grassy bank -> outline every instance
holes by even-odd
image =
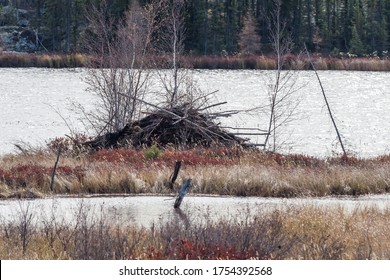
[[[189,58],[194,68],[201,69],[247,69],[268,70],[272,70],[276,69],[276,59],[268,56],[246,56],[248,57],[232,56],[223,57],[217,56],[200,56],[198,57]],[[328,70],[351,71],[390,71],[390,60],[386,59],[372,58],[339,58],[317,56],[313,58],[313,63],[317,70]],[[299,57],[292,55],[286,56],[285,69],[300,70],[308,70],[312,69],[310,61],[307,57]]]
[[[109,220],[103,212],[95,218],[89,218],[88,210],[82,207],[75,210],[76,215],[72,226],[55,217],[36,217],[26,208],[17,213],[16,221],[12,223],[0,222],[0,259],[7,259],[211,259],[306,259],[310,260],[335,259],[390,259],[389,210],[357,209],[351,212],[341,208],[333,209],[314,207],[310,205],[257,214],[254,219],[239,222],[236,218],[216,221],[208,220],[201,222],[190,213],[174,213],[170,219],[162,221],[148,228],[121,224],[113,219]],[[33,218],[38,218],[42,223],[38,227]]]
[[[71,68],[84,67],[88,58],[88,57],[82,54],[38,54],[16,53],[0,53],[0,67],[29,67],[52,68]]]
[[[64,68],[85,67],[90,57],[83,54],[35,54],[13,53],[0,53],[0,67],[36,67],[59,68]],[[234,69],[238,70],[245,69],[272,70],[276,69],[276,59],[270,56],[187,56],[183,58],[183,65],[191,65],[196,69]],[[337,70],[360,71],[390,71],[390,59],[368,58],[339,58],[315,56],[313,62],[317,70]],[[310,62],[306,57],[300,57],[293,55],[287,55],[285,67],[289,69],[298,70],[306,70],[311,69]],[[155,59],[162,63],[165,58]]]
[[[237,148],[220,148],[181,150],[170,149],[160,150],[156,147],[142,150],[103,150],[91,153],[76,153],[64,150],[57,167],[55,181],[51,190],[51,176],[56,156],[50,149],[3,156],[0,160],[0,195],[4,198],[58,194],[111,194],[126,193],[130,194],[149,193],[166,194],[176,192],[183,180],[190,177],[192,181],[191,193],[243,196],[282,197],[302,197],[336,195],[352,195],[377,194],[390,192],[390,156],[384,156],[371,159],[339,158],[320,159],[303,155],[286,155],[267,153],[257,150],[245,150]],[[182,168],[179,174],[178,183],[173,190],[167,188],[176,160],[182,160]]]

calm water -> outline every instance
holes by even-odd
[[[247,197],[249,198],[195,196],[187,195],[181,205],[181,210],[177,211],[173,208],[174,198],[165,196],[136,196],[114,197],[68,198],[53,198],[30,200],[12,200],[0,201],[0,222],[17,221],[22,213],[32,213],[36,222],[50,221],[51,217],[55,217],[57,221],[66,223],[75,222],[81,209],[87,210],[83,213],[89,213],[87,220],[92,221],[99,218],[103,215],[107,220],[127,224],[143,225],[147,227],[162,220],[172,217],[176,217],[186,222],[204,223],[210,220],[225,219],[234,219],[238,222],[252,216],[277,209],[283,211],[295,206],[310,206],[331,208],[339,207],[347,211],[365,207],[374,207],[378,209],[390,209],[390,195],[383,195],[363,196],[356,198],[347,197],[343,198],[319,198],[295,199],[267,198]]]
[[[96,99],[92,94],[86,91],[87,86],[84,80],[85,72],[80,69],[66,70],[31,69],[0,69],[0,155],[14,151],[13,144],[21,141],[36,145],[45,143],[48,139],[69,134],[69,127],[77,131],[85,131],[79,116],[74,113],[72,103],[79,103],[91,110]],[[326,71],[319,73],[347,149],[362,157],[371,157],[389,152],[390,134],[390,73],[370,72]],[[299,90],[295,94],[295,98],[300,100],[294,120],[284,127],[280,136],[281,152],[302,153],[318,156],[329,156],[335,151],[340,153],[340,148],[337,144],[337,139],[330,121],[317,80],[312,72],[298,72],[296,86]],[[270,71],[231,71],[213,70],[211,71],[194,71],[194,77],[202,89],[208,92],[218,90],[215,100],[229,102],[220,109],[248,109],[266,104],[267,96],[266,92],[268,77],[272,75]],[[239,114],[221,121],[223,125],[237,127],[251,127],[266,128],[267,115],[258,111]],[[253,137],[251,142],[263,142],[261,137]]]

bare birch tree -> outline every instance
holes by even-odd
[[[141,114],[142,104],[138,101],[143,99],[148,90],[151,73],[149,65],[150,61],[149,57],[152,52],[152,37],[158,23],[156,19],[159,9],[159,1],[155,1],[142,8],[137,1],[133,1],[131,8],[126,12],[123,20],[116,21],[111,14],[106,1],[102,1],[100,6],[91,8],[88,18],[90,25],[90,31],[88,43],[89,51],[94,58],[89,68],[86,80],[90,91],[97,95],[99,102],[95,112],[88,113],[90,123],[97,129],[98,134],[118,131]]]
[[[288,70],[283,69],[288,68],[287,61],[287,55],[290,54],[293,48],[293,44],[291,36],[286,30],[286,24],[281,17],[281,10],[282,0],[273,0],[274,7],[271,11],[268,21],[269,25],[270,40],[275,54],[276,64],[276,69],[268,79],[267,87],[268,101],[268,110],[269,118],[267,130],[267,134],[264,145],[265,149],[275,152],[281,143],[279,137],[281,128],[294,119],[296,109],[299,104],[300,98],[295,94],[298,89],[296,85],[297,79],[296,71]]]
[[[185,0],[164,0],[160,2],[163,3],[162,17],[164,18],[162,27],[158,35],[159,47],[158,45],[159,55],[163,57],[162,62],[158,66],[162,71],[156,71],[163,89],[161,93],[166,107],[171,108],[185,104],[189,104],[194,105],[193,101],[200,101],[199,97],[203,94],[198,87],[191,73],[191,65],[186,64],[186,62],[183,58],[185,47],[184,41],[186,32],[185,23],[185,12],[186,4]]]

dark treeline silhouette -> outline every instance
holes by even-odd
[[[288,31],[292,36],[295,51],[302,50],[304,42],[311,51],[337,55],[341,52],[354,54],[359,56],[376,54],[379,56],[386,55],[389,48],[390,16],[390,1],[384,0],[282,0],[281,14]],[[252,50],[259,53],[267,54],[270,50],[269,37],[269,16],[274,6],[272,0],[186,0],[185,15],[185,27],[186,31],[185,48],[187,53],[203,55],[235,54],[243,51]],[[29,28],[37,33],[42,43],[41,49],[45,48],[50,51],[65,52],[83,51],[83,38],[88,28],[87,15],[93,5],[99,4],[102,0],[0,0],[0,25],[12,25],[18,18],[20,9],[27,10],[29,17]],[[107,0],[111,13],[118,19],[122,18],[125,10],[131,7],[131,2],[137,0]],[[140,5],[146,5],[152,0],[140,0]],[[9,6],[16,11],[10,15]],[[248,44],[257,44],[255,47]]]

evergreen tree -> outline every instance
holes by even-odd
[[[238,1],[236,0],[226,0],[225,3],[226,22],[225,39],[226,51],[229,53],[233,53],[237,51],[237,44],[240,23],[239,20],[240,18],[238,12]]]
[[[291,33],[295,47],[295,51],[300,50],[305,42],[316,50],[325,51],[331,51],[336,48],[342,51],[357,50],[368,52],[378,51],[379,54],[389,48],[390,24],[390,1],[386,0],[283,0],[281,4],[281,19],[286,25],[286,30]],[[244,17],[250,10],[252,14],[251,24],[258,28],[257,32],[261,40],[263,53],[270,52],[269,27],[268,21],[274,0],[184,0],[186,4],[185,17],[185,27],[187,36],[185,40],[185,50],[201,54],[219,54],[224,50],[231,54],[236,52],[243,48],[244,40],[241,36],[248,32],[248,19]],[[44,46],[51,51],[74,51],[80,49],[81,35],[87,27],[85,9],[97,4],[106,1],[110,15],[118,22],[124,18],[124,14],[135,0],[21,0],[8,2],[17,7],[34,10],[34,16],[30,21],[31,27],[36,30]],[[139,0],[140,5],[144,6],[150,4],[152,0]]]
[[[255,54],[260,52],[261,46],[260,37],[256,29],[256,24],[255,19],[252,12],[250,10],[245,17],[243,27],[239,35],[239,40],[240,52],[244,54]]]
[[[361,39],[356,25],[354,25],[352,29],[352,38],[350,43],[351,45],[350,49],[350,53],[360,56],[364,54],[365,53],[365,49],[363,43]]]
[[[368,19],[367,22],[368,44],[368,48],[370,52],[377,52],[381,53],[386,48],[388,35],[387,34],[387,21],[384,15],[384,4],[383,0],[373,0],[368,3],[367,10]]]
[[[364,44],[365,38],[365,18],[362,0],[356,0],[353,7],[353,16],[352,31],[352,35],[350,45],[350,52],[359,56],[363,55],[366,52]]]
[[[65,11],[64,2],[63,0],[59,1],[55,0],[45,0],[44,5],[44,26],[45,30],[44,31],[48,40],[44,40],[45,47],[53,51],[62,51],[62,41],[64,37],[64,33],[65,19],[63,11]]]
[[[209,51],[213,54],[217,54],[221,53],[221,51],[226,49],[224,34],[224,31],[226,27],[225,15],[223,11],[223,0],[216,0],[212,2],[212,7],[209,11],[210,17],[211,17],[210,22],[210,29],[209,38],[211,45]]]

